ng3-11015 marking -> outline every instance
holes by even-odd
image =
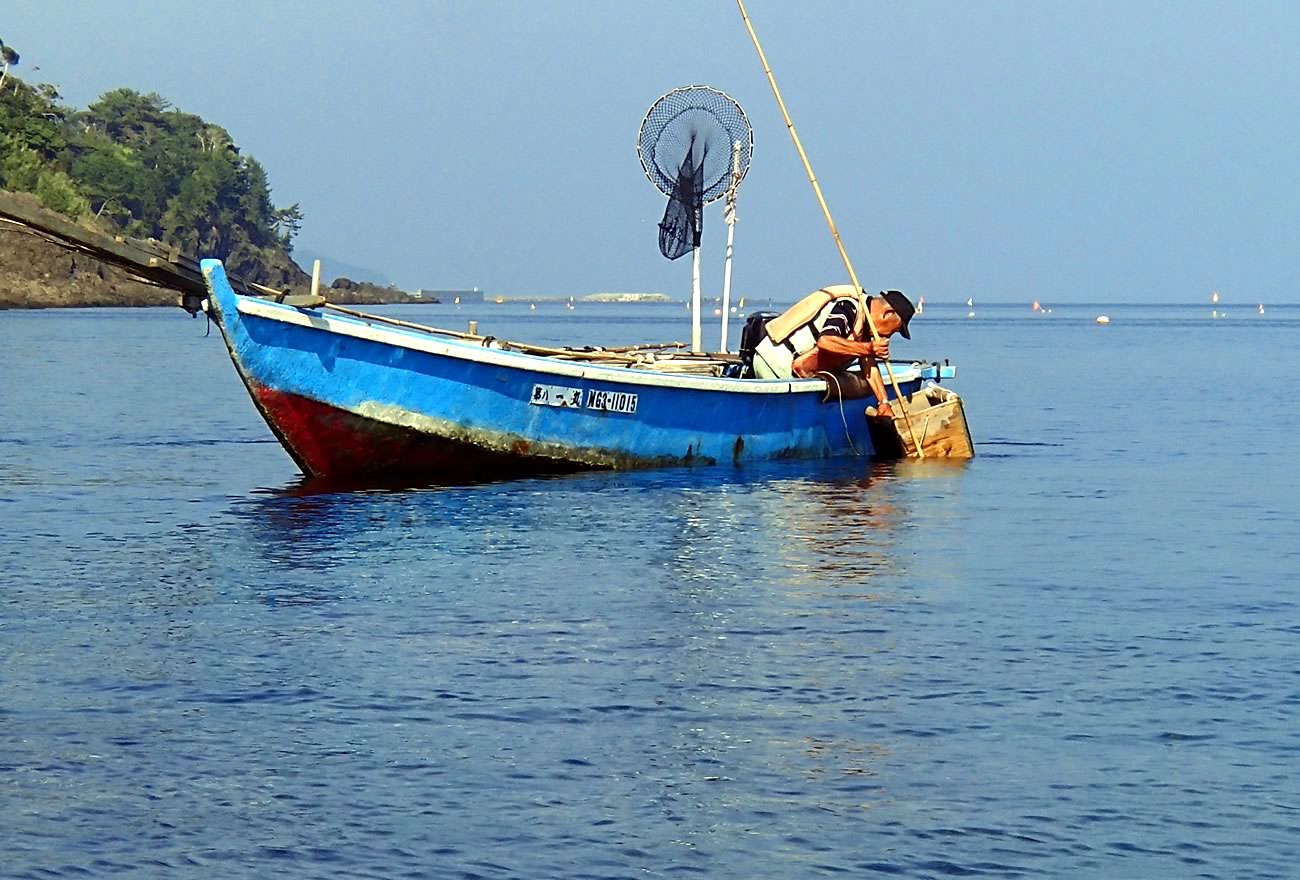
[[[634,414],[637,408],[638,394],[626,392],[599,390],[587,390],[585,400],[585,408],[600,411],[628,414]],[[530,404],[568,408],[583,407],[583,390],[575,387],[537,384],[533,386]]]

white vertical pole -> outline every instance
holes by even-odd
[[[724,211],[724,219],[728,227],[728,233],[724,265],[724,273],[721,318],[721,340],[719,351],[725,354],[728,350],[728,329],[733,247],[736,218],[736,192],[738,188],[740,176],[740,160],[741,142],[736,140],[733,144],[732,180],[728,189]]]
[[[728,225],[728,232],[724,270],[721,324],[721,340],[719,351],[725,354],[728,350],[728,327],[730,292],[732,272],[732,258],[735,227],[734,219]]]
[[[317,258],[313,263],[313,267],[310,294],[314,297],[318,295],[319,291],[321,271],[321,261]]]
[[[702,352],[701,305],[700,258],[700,249],[697,245],[693,250],[692,320],[691,351],[697,353]]]

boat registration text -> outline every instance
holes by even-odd
[[[584,406],[584,396],[582,388],[537,384],[533,386],[530,404],[568,408],[579,408]],[[633,393],[592,389],[585,393],[585,408],[607,412],[634,414],[637,408],[638,395]]]

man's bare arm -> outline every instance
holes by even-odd
[[[876,340],[856,341],[828,333],[819,337],[817,341],[818,349],[828,354],[842,357],[847,356],[862,358],[882,358],[887,359],[889,355],[889,341],[886,337]]]
[[[892,416],[892,409],[888,399],[887,391],[877,361],[873,359],[863,359],[862,365],[869,384],[878,402],[877,410],[880,415]]]

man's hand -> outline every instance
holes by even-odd
[[[888,338],[881,337],[875,340],[866,340],[865,344],[868,350],[866,355],[880,359],[889,360],[890,342]]]
[[[892,408],[888,402],[881,402],[877,408],[877,414],[882,417],[889,418],[893,418],[893,413]]]

